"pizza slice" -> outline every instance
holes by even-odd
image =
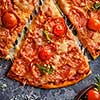
[[[81,42],[84,46],[86,49],[87,47],[87,49],[94,59],[96,59],[100,54],[100,0],[57,0],[60,6],[63,11],[68,17],[73,25],[74,25],[77,32],[78,37]]]
[[[82,53],[78,46],[75,38],[71,31],[70,31],[63,18],[60,14],[53,0],[45,0],[38,13],[37,16],[34,17],[30,26],[27,32],[27,34],[21,45],[20,49],[17,53],[17,55],[14,61],[12,66],[7,75],[7,76],[20,82],[24,84],[33,85],[31,86],[38,87],[48,89],[53,88],[57,88],[71,85],[76,83],[83,79],[91,73],[91,71],[88,64],[88,60],[86,58]]]
[[[38,0],[0,0],[0,58],[4,58],[8,57],[9,58],[8,52],[9,54],[9,49],[12,47],[15,42],[15,41],[18,36],[18,35],[23,29],[25,27],[26,21],[28,21],[29,18],[31,13],[32,13],[33,10]]]

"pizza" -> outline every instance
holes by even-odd
[[[36,2],[39,0],[0,0],[0,58],[9,58],[9,49],[13,47],[13,45],[15,42],[18,36],[25,26],[25,25],[28,20],[30,16],[30,15],[34,9],[35,5],[39,2]]]
[[[57,0],[58,3],[62,10],[69,19],[74,26],[77,32],[77,35],[79,39],[85,48],[87,49],[94,59],[96,59],[100,54],[100,0]]]
[[[44,89],[57,88],[67,86],[74,84],[78,82],[88,76],[91,72],[88,62],[87,58],[83,55],[77,44],[76,38],[75,37],[72,33],[70,29],[68,27],[63,18],[59,12],[53,0],[45,0],[42,6],[40,6],[38,14],[35,16],[34,16],[31,24],[29,27],[25,37],[22,42],[13,62],[13,64],[7,75],[9,77],[12,79],[14,79],[24,84],[30,85],[35,87],[46,88]]]

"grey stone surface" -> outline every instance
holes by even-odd
[[[93,61],[93,59],[90,63],[91,68],[93,72],[89,77],[76,84],[72,86],[58,89],[45,90],[37,88],[36,88],[29,86],[23,86],[19,83],[6,77],[6,74],[9,69],[11,66],[11,61],[6,61],[2,59],[0,61],[0,100],[74,100],[74,98],[80,90],[84,88],[95,81],[94,78],[94,76],[98,74],[100,75],[100,57],[97,58],[97,59]]]

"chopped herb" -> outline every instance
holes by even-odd
[[[54,70],[54,69],[50,64],[50,70],[49,68],[48,74],[52,74]]]
[[[91,11],[100,9],[100,2],[96,3],[94,3],[93,6],[89,7],[87,6],[88,9],[91,13]]]
[[[38,69],[44,74],[48,72],[48,70],[45,66],[42,66]]]
[[[51,40],[50,38],[47,30],[46,29],[43,33],[45,34],[46,38],[50,44]]]
[[[53,73],[54,69],[51,65],[48,65],[46,66],[42,65],[42,66],[37,64],[35,65],[39,68],[40,72],[42,72],[44,74],[48,73],[49,75]],[[48,67],[49,66],[50,66],[50,68]]]
[[[100,9],[100,1],[99,3],[95,3],[94,6],[95,9]]]

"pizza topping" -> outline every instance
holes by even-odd
[[[25,11],[25,12],[33,9],[33,6],[31,4],[32,2],[35,6],[35,1],[29,0],[14,0],[14,2],[13,0],[14,4],[18,6],[21,10]]]
[[[58,36],[61,36],[65,34],[65,26],[64,28],[63,24],[56,24],[58,25],[54,25],[53,29],[53,33]]]
[[[31,38],[27,38],[29,39],[26,39],[26,41],[22,48],[20,52],[23,57],[29,61],[31,61],[34,56],[36,52],[36,45],[35,41]]]
[[[48,70],[45,66],[42,66],[38,69],[44,74],[48,72]]]
[[[73,0],[71,1],[75,4],[73,5],[80,6],[85,6],[86,4],[86,0]]]
[[[60,59],[61,57],[59,55],[55,54],[53,59],[53,63],[56,65],[60,65]]]
[[[90,18],[87,23],[87,27],[91,30],[95,31],[99,31],[100,29],[100,21],[99,20],[94,18]]]
[[[59,71],[61,72],[59,73],[62,78],[64,79],[69,77],[70,71],[70,66],[66,64],[64,65],[60,68],[59,67],[60,70]]]
[[[16,16],[12,13],[10,12],[6,12],[2,17],[2,22],[5,27],[10,29],[11,28],[12,28],[17,25],[17,20]]]
[[[41,72],[41,73],[45,74],[48,73],[49,75],[53,73],[54,69],[52,65],[40,65],[36,64],[36,65],[39,69]]]
[[[61,42],[57,42],[57,43],[59,47],[57,48],[59,48],[59,52],[62,53],[63,52],[67,52],[68,48],[68,43],[65,39]]]
[[[47,60],[49,60],[52,56],[51,50],[45,47],[44,48],[40,48],[39,54],[39,58],[44,61]]]
[[[95,2],[94,4],[89,7],[87,3],[87,8],[90,12],[95,10],[99,10],[100,8],[100,2]]]
[[[75,22],[78,28],[85,26],[87,21],[87,17],[83,10],[78,7],[73,7],[71,12],[72,12],[71,16],[72,18]]]
[[[66,31],[66,26],[65,22],[63,18],[59,17],[60,18],[55,18],[54,21],[55,21],[55,25],[53,27],[53,32],[56,36],[60,36],[60,37],[64,35]]]
[[[44,26],[46,31],[47,30],[49,31],[47,32],[53,33],[49,35],[55,35],[60,37],[64,35],[66,31],[66,25],[64,19],[60,17],[55,17],[53,18],[48,18],[48,21],[46,22]],[[50,40],[50,39],[49,38],[49,40]]]
[[[51,41],[51,39],[50,38],[47,30],[46,30],[42,33],[44,33],[46,38],[48,41],[49,44]]]
[[[21,59],[18,59],[14,61],[13,66],[11,69],[15,74],[16,72],[16,75],[23,76],[26,72],[25,66],[25,62]]]
[[[52,74],[54,70],[54,67],[50,65],[49,69],[48,74]]]
[[[95,10],[96,9],[100,9],[100,2],[96,3],[94,5]]]

